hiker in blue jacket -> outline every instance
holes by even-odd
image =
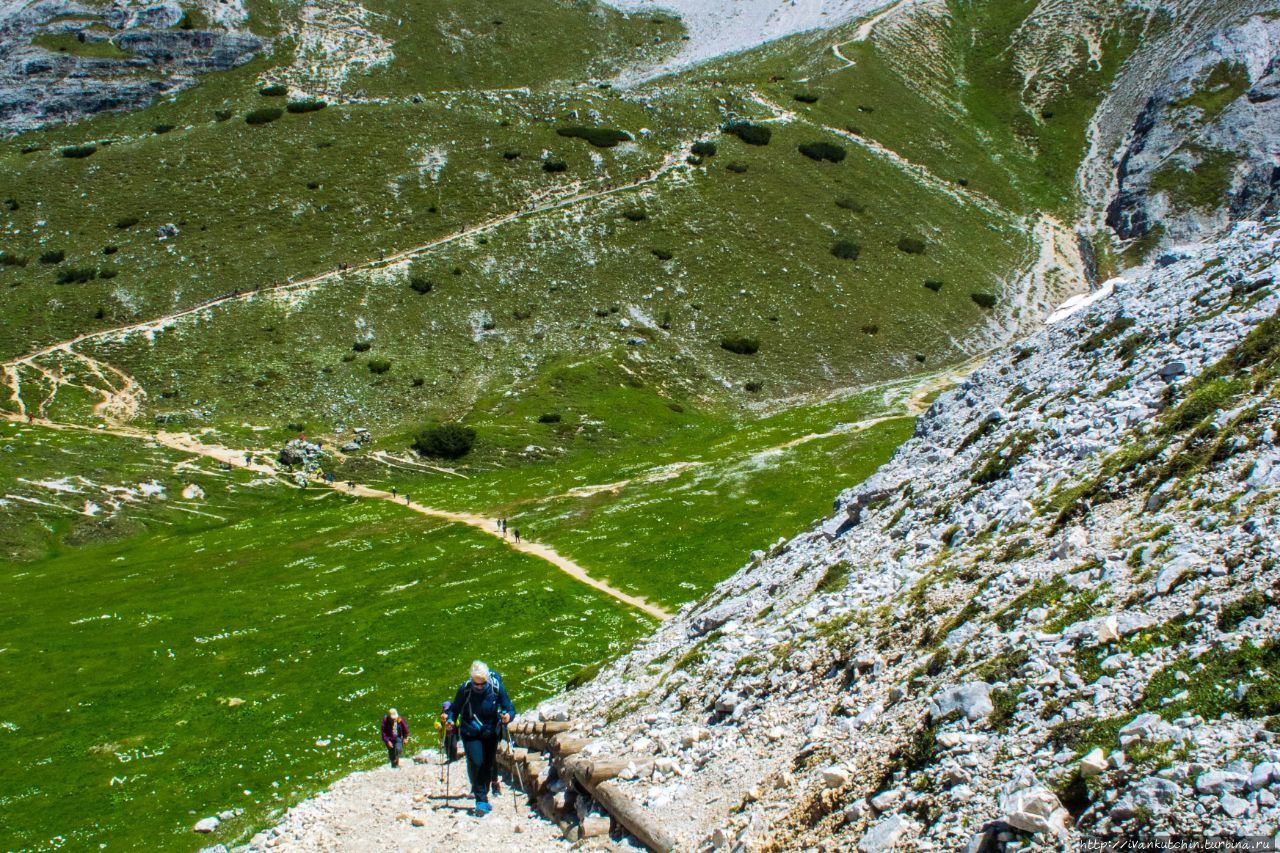
[[[496,778],[496,752],[503,728],[515,714],[514,706],[501,681],[500,676],[481,661],[474,661],[471,666],[470,679],[459,687],[455,698],[447,711],[440,716],[449,727],[455,727],[461,736],[472,793],[475,799],[475,813],[482,816],[492,811],[488,799],[491,784]]]

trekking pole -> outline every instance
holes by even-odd
[[[528,790],[526,789],[519,763],[516,759],[514,752],[514,743],[508,726],[504,723],[503,728],[508,744],[512,759],[513,767],[515,769],[521,792],[528,796]],[[513,812],[518,812],[518,799],[513,788],[512,794],[513,796]]]

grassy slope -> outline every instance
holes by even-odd
[[[381,751],[374,728],[382,709],[393,703],[415,724],[419,747],[432,747],[427,720],[461,677],[461,662],[482,655],[505,673],[517,701],[525,706],[554,691],[578,666],[622,649],[647,624],[616,603],[479,533],[436,524],[386,504],[356,501],[328,491],[246,486],[242,477],[214,470],[184,472],[184,480],[204,482],[211,498],[198,506],[225,517],[185,516],[156,500],[132,510],[134,535],[70,546],[56,539],[45,558],[9,565],[0,574],[0,595],[9,605],[0,619],[0,678],[24,688],[0,699],[5,778],[0,841],[5,848],[38,847],[61,835],[74,848],[106,841],[125,848],[192,849],[191,822],[209,811],[242,806],[249,813],[220,832],[220,840],[245,836],[269,814],[342,773],[377,761]],[[22,429],[79,472],[85,452],[110,460],[97,473],[128,482],[181,461],[123,439]],[[44,507],[40,516],[58,527],[67,515]],[[218,480],[240,492],[232,502],[219,493]]]

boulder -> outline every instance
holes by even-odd
[[[1222,795],[1219,801],[1219,805],[1225,813],[1233,819],[1237,819],[1248,813],[1251,804],[1248,801],[1229,793]]]
[[[1108,762],[1101,748],[1096,748],[1080,759],[1080,771],[1085,776],[1096,776],[1106,770]]]
[[[1238,792],[1244,790],[1250,781],[1250,775],[1229,771],[1218,771],[1214,770],[1201,773],[1195,780],[1196,791],[1202,794],[1221,794],[1229,792]]]
[[[841,788],[849,784],[852,780],[852,776],[846,768],[837,765],[822,769],[822,778],[825,785],[829,788]]]
[[[895,849],[904,835],[914,828],[914,824],[906,817],[895,814],[882,820],[869,829],[858,842],[858,850],[862,853],[878,853]]]
[[[930,708],[932,714],[938,718],[954,711],[958,711],[972,722],[985,718],[995,709],[990,698],[991,685],[985,682],[971,682],[949,688],[941,692],[933,701]]]
[[[1005,822],[1018,829],[1034,833],[1047,832],[1055,835],[1064,831],[1070,815],[1053,792],[1043,787],[1033,787],[1020,790],[1007,795],[1000,800]]]
[[[214,832],[217,828],[220,822],[219,818],[215,816],[210,816],[197,821],[192,830],[197,833],[206,834]]]

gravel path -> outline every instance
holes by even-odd
[[[532,814],[522,799],[517,805],[505,786],[502,796],[490,798],[494,811],[483,819],[470,816],[471,798],[465,797],[466,771],[462,760],[451,767],[452,799],[446,799],[437,756],[432,754],[426,763],[415,763],[406,757],[398,770],[386,766],[344,777],[323,793],[289,810],[276,827],[255,835],[248,850],[323,851],[436,851],[453,848],[493,851],[543,851],[569,848],[557,826]]]

